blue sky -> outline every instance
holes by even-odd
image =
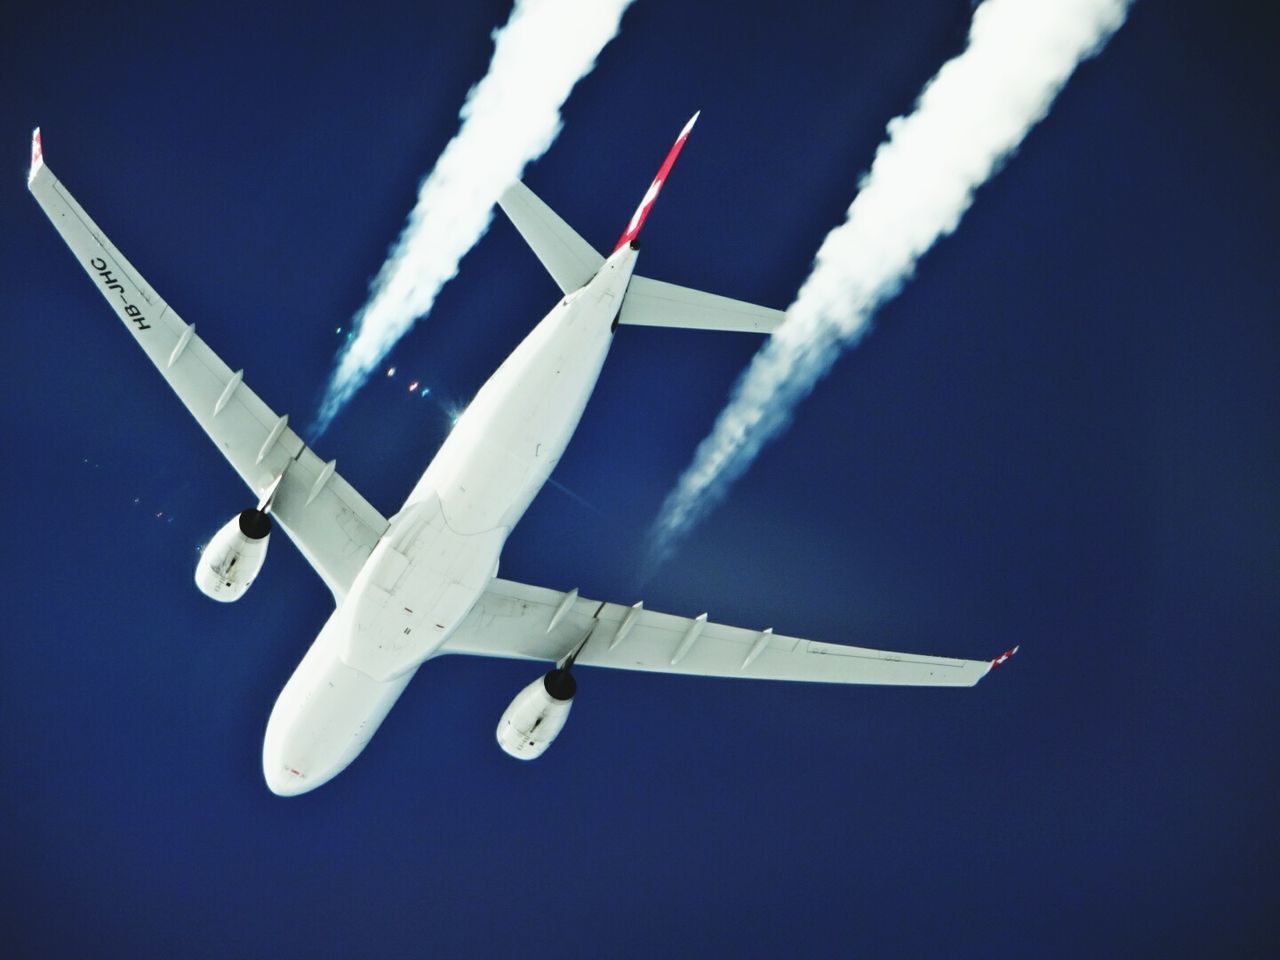
[[[100,17],[53,4],[28,9],[7,35],[0,124],[10,159],[0,242],[10,281],[3,405],[9,618],[0,688],[0,928],[13,956],[611,955],[1262,955],[1276,949],[1276,677],[1268,668],[1280,609],[1280,486],[1275,65],[1256,4],[1138,4],[1103,56],[1084,65],[1014,159],[801,409],[795,425],[642,593],[647,607],[823,639],[973,658],[1023,644],[1018,660],[971,691],[891,690],[707,681],[586,671],[567,731],[537,764],[511,762],[492,742],[498,715],[536,672],[529,664],[442,658],[422,670],[365,754],[327,787],[292,801],[268,794],[258,760],[273,699],[329,612],[328,592],[283,537],[246,600],[220,608],[194,589],[195,549],[251,498],[111,316],[24,188],[28,132],[42,124],[49,165],[149,281],[276,409],[310,417],[340,337],[488,59],[505,4],[167,11],[128,5]],[[685,4],[637,0],[617,37],[566,105],[564,133],[526,181],[594,243],[615,239],[679,128],[696,108],[703,115],[646,228],[642,273],[778,307],[789,302],[826,230],[839,222],[884,130],[966,36],[967,3]],[[649,522],[757,344],[732,335],[624,328],[557,479],[592,505],[547,488],[507,544],[504,576],[630,603]],[[404,389],[412,376],[446,402],[464,402],[555,300],[555,285],[501,219],[391,360],[399,375],[370,382],[319,445],[379,509],[394,512],[448,428],[440,406]]]

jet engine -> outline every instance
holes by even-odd
[[[521,760],[532,760],[542,755],[563,728],[567,720],[576,690],[576,683],[569,670],[570,663],[563,668],[553,669],[518,693],[501,717],[496,732],[498,744],[508,755]]]
[[[206,596],[221,602],[234,602],[244,595],[260,571],[265,560],[272,523],[266,511],[262,509],[249,509],[242,512],[219,530],[203,550],[195,574],[196,585]]]

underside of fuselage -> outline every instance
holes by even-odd
[[[525,338],[476,395],[401,508],[353,584],[282,691],[271,714],[263,746],[263,772],[271,791],[290,796],[314,789],[340,772],[361,752],[421,664],[444,645],[495,576],[505,538],[551,474],[576,429],[611,345],[613,326],[636,261],[636,245],[628,244],[610,256],[590,283],[564,297]]]

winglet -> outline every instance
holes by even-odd
[[[1018,652],[1020,648],[1020,644],[1003,653],[992,661],[989,670],[993,670],[1003,664]]]
[[[700,110],[691,117],[682,130],[622,235],[613,249],[613,253],[635,240],[671,169],[700,114]]]
[[[33,132],[31,146],[31,163],[28,176],[29,184],[43,166],[43,153],[40,127],[36,127]]]

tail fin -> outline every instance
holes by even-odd
[[[548,206],[518,180],[499,199],[500,206],[564,292],[576,290],[591,280],[604,262],[604,258]],[[694,114],[682,130],[620,239],[614,248],[613,253],[635,239],[700,113]]]
[[[640,276],[632,276],[615,323],[771,334],[784,319],[784,312]],[[567,294],[587,284],[606,261],[593,247],[521,182],[514,182],[499,199],[500,206],[561,289]],[[681,132],[613,252],[634,241],[698,116],[696,112]]]
[[[700,114],[698,110],[686,124],[672,147],[624,232],[613,249],[614,253],[636,238],[672,167]]]

